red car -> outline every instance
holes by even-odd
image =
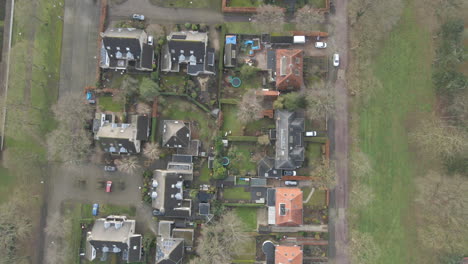
[[[106,186],[106,192],[111,192],[112,182],[113,181],[107,181]]]

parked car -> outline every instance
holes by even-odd
[[[154,40],[153,36],[148,36],[147,43],[149,45],[153,45],[153,40]]]
[[[338,67],[339,65],[339,55],[340,54],[336,53],[334,54],[333,55],[333,66]]]
[[[316,42],[315,45],[315,47],[319,49],[323,49],[327,47],[327,43],[323,42]]]
[[[104,166],[104,170],[108,172],[115,172],[117,170],[115,166],[111,166],[107,165],[109,166]]]
[[[317,131],[307,131],[305,134],[306,137],[313,137],[317,136]]]
[[[86,100],[87,100],[89,104],[95,104],[96,102],[95,100],[95,96],[93,92],[89,91],[87,91],[86,94]]]
[[[94,205],[93,203],[92,214],[93,216],[97,216],[99,211],[99,204],[95,203]]]
[[[145,19],[144,15],[140,14],[133,14],[132,17],[133,19],[141,21],[144,21]]]
[[[111,192],[112,185],[112,181],[107,181],[106,184],[106,192]]]
[[[284,170],[283,173],[284,176],[296,176],[296,171],[286,170]]]
[[[296,181],[285,181],[285,185],[292,186],[297,186],[298,184],[298,182]]]

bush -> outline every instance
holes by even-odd
[[[190,23],[185,23],[185,25],[184,25],[187,30],[190,30],[192,28],[192,24]]]
[[[159,82],[159,71],[155,71],[151,73],[151,79],[155,82]]]

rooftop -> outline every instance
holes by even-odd
[[[180,120],[163,120],[163,127],[162,146],[172,148],[183,148],[188,147],[191,139],[190,130],[190,124]]]
[[[303,84],[303,54],[302,50],[276,49],[276,87],[281,90],[292,90],[299,89]]]
[[[295,169],[301,166],[304,160],[303,133],[305,131],[304,126],[304,118],[297,117],[297,113],[284,110],[275,110],[276,130],[276,138],[275,169]]]
[[[303,262],[303,252],[300,246],[294,245],[296,246],[289,246],[277,245],[275,249],[275,264],[302,264]]]
[[[295,226],[302,225],[303,221],[303,194],[300,188],[276,188],[275,208],[276,212],[276,221],[275,219],[276,225],[291,226]]]

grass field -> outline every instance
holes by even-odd
[[[221,1],[219,0],[150,0],[151,3],[158,6],[168,7],[189,8],[207,8],[216,10],[220,10],[221,8]]]
[[[115,101],[114,101],[112,96],[102,96],[98,98],[98,104],[100,108],[104,111],[118,112],[122,112],[124,109],[123,104]]]
[[[264,3],[264,1],[262,0],[231,0],[229,6],[232,7],[256,7]]]
[[[415,238],[415,227],[413,212],[410,207],[415,189],[414,179],[416,175],[414,161],[410,153],[408,139],[408,122],[413,116],[430,112],[434,102],[434,97],[431,80],[431,51],[429,45],[431,35],[419,26],[411,9],[406,7],[400,23],[393,31],[378,52],[377,56],[370,67],[374,69],[374,73],[384,86],[380,89],[374,90],[369,102],[358,105],[356,110],[360,118],[358,126],[360,143],[357,147],[371,158],[375,170],[368,183],[375,194],[375,199],[364,209],[358,212],[358,221],[350,224],[358,230],[370,234],[381,251],[379,259],[376,263],[388,264],[397,263],[420,263],[418,248]]]
[[[256,27],[254,23],[246,22],[227,22],[229,23],[225,23],[227,29],[227,33],[236,33],[241,34],[239,33],[248,34],[259,34],[263,33]],[[279,31],[275,33],[281,33],[288,34],[288,31],[294,30],[295,26],[293,23],[285,23],[282,28],[281,28],[277,30]]]
[[[250,192],[246,192],[243,187],[237,187],[233,188],[225,188],[224,191],[224,199],[233,200],[250,200],[251,197]]]
[[[244,222],[245,230],[250,232],[251,231],[256,230],[257,226],[257,208],[247,207],[237,207],[233,209],[242,220]]]
[[[223,122],[222,131],[224,132],[231,131],[231,135],[236,136],[238,136],[243,135],[242,126],[240,125],[239,124],[237,116],[237,106],[235,105],[224,104],[222,105],[223,117]]]
[[[306,204],[308,206],[319,208],[323,208],[323,206],[326,206],[326,192],[325,190],[321,190],[315,189],[310,199]],[[305,200],[310,193],[310,191],[306,192],[303,193],[303,199]]]

